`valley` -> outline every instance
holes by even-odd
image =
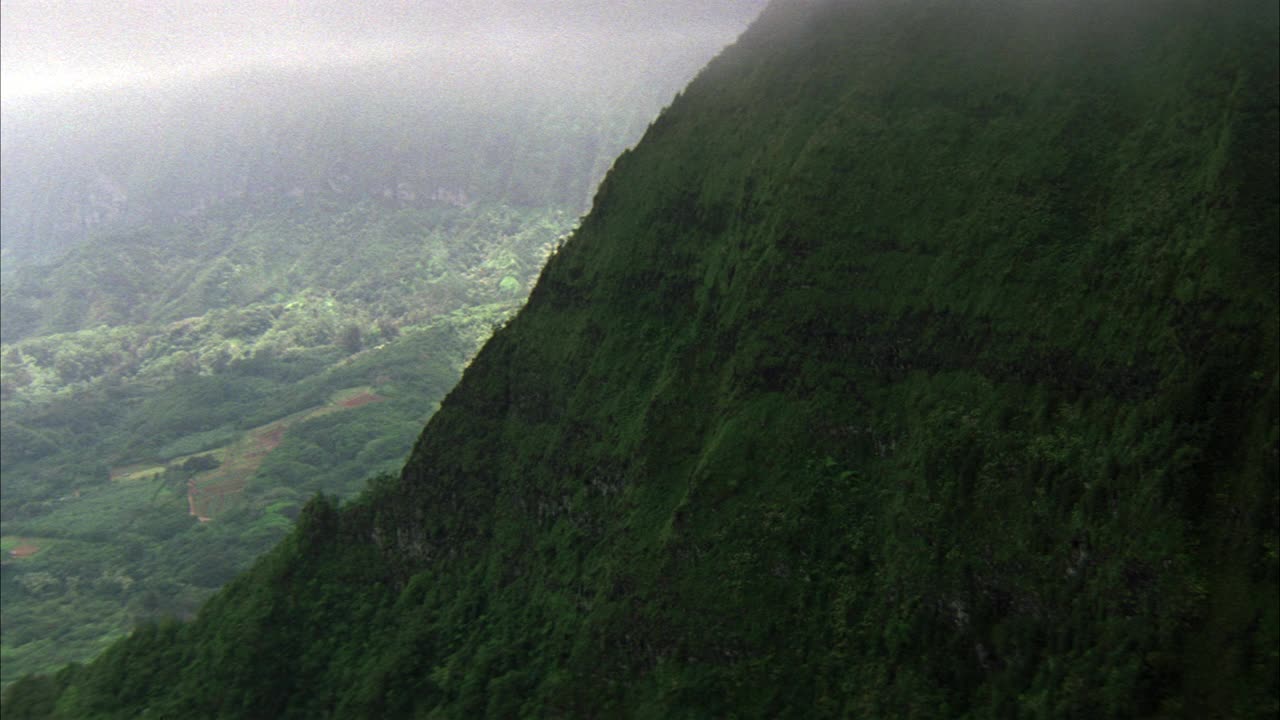
[[[67,279],[108,266],[97,259],[110,253],[112,268],[151,262],[154,276],[180,277],[209,272],[210,262],[186,260],[192,246],[146,243],[136,236],[114,237],[70,255],[37,283],[103,296],[87,299],[81,322],[64,332],[36,332],[0,350],[4,401],[4,536],[19,552],[6,558],[2,650],[5,683],[30,670],[89,656],[145,618],[167,615],[190,618],[209,593],[286,535],[306,499],[317,491],[350,498],[369,475],[392,471],[402,462],[414,437],[483,339],[515,309],[563,226],[555,214],[486,207],[436,212],[448,220],[434,221],[419,214],[356,209],[359,228],[381,221],[407,235],[370,235],[362,250],[348,251],[313,234],[321,224],[334,239],[344,225],[317,219],[292,232],[275,220],[242,231],[220,255],[224,300],[211,299],[203,282],[156,283],[155,289]],[[43,293],[23,287],[24,275],[6,288],[6,318],[11,307]],[[55,318],[68,316],[56,293],[34,305]],[[284,296],[275,288],[296,287],[302,277],[325,288]],[[378,264],[400,268],[398,276],[369,272]],[[208,308],[190,318],[170,307]],[[311,246],[296,247],[306,232]]]

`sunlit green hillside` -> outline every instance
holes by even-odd
[[[3,537],[33,553],[4,557],[4,680],[93,654],[137,623],[171,614],[189,618],[207,595],[285,535],[306,499],[319,490],[345,498],[361,489],[365,476],[398,469],[417,433],[483,340],[522,302],[536,273],[572,217],[566,210],[448,205],[426,211],[357,207],[340,214],[295,208],[106,237],[38,273],[26,271],[5,286],[6,329],[26,322],[27,336],[2,346],[0,388],[3,392]]]

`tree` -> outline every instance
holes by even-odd
[[[344,328],[339,337],[338,345],[348,352],[353,354],[359,352],[363,347],[363,339],[362,332],[359,326],[355,324],[349,324]]]

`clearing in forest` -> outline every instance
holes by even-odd
[[[358,407],[387,399],[376,394],[371,387],[362,386],[336,392],[327,404],[296,413],[250,430],[239,441],[220,449],[221,463],[219,467],[196,475],[188,481],[187,493],[189,513],[203,522],[208,522],[218,514],[232,507],[238,495],[247,487],[249,480],[256,472],[267,455],[278,447],[289,427],[296,423],[319,416]],[[181,464],[187,457],[174,459],[174,463]]]
[[[32,556],[40,551],[42,547],[29,538],[22,538],[10,536],[0,539],[0,552],[3,552],[3,557],[14,559],[24,559]]]

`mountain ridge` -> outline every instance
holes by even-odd
[[[737,44],[710,64],[609,172],[579,230],[549,260],[524,309],[492,337],[424,430],[400,478],[379,478],[362,498],[340,509],[322,496],[305,507],[297,533],[211,601],[194,624],[145,628],[89,666],[14,687],[67,716],[124,717],[142,708],[188,716],[501,717],[519,716],[1266,717],[1277,709],[1277,352],[1276,249],[1276,8],[1253,1],[1214,3],[773,3]]]

